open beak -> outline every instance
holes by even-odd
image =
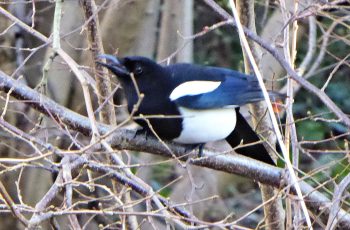
[[[112,55],[106,54],[97,55],[99,56],[97,57],[101,59],[106,59],[106,63],[98,61],[97,63],[107,68],[112,71],[112,72],[118,76],[127,75],[131,74],[130,73],[118,58]]]

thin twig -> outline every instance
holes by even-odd
[[[315,16],[311,16],[307,19],[309,19],[309,31],[308,38],[309,36],[308,45],[308,49],[305,57],[302,62],[298,68],[298,74],[302,76],[305,72],[306,70],[309,66],[314,56],[316,50],[317,38],[316,18]]]
[[[281,55],[278,50],[255,34],[249,30],[247,28],[243,27],[244,34],[270,53],[281,65],[285,69],[288,74],[292,78],[306,89],[318,97],[337,117],[341,119],[344,124],[348,127],[350,127],[350,119],[327,95],[315,86],[308,81],[297,74],[297,73],[290,65]],[[204,0],[208,5],[212,7],[222,16],[226,19],[231,19],[232,17],[218,5],[212,0]],[[235,26],[237,25],[232,25]]]
[[[328,218],[326,230],[330,230],[335,229],[336,225],[338,224],[340,219],[342,218],[342,214],[340,213],[341,207],[342,195],[350,183],[350,174],[349,174],[344,178],[343,178],[341,182],[336,186],[331,204],[332,204],[330,210],[329,218]]]
[[[281,187],[281,176],[283,173],[282,169],[275,168],[249,158],[234,154],[225,154],[204,149],[202,158],[198,159],[192,159],[188,162],[196,165],[236,174],[253,179],[258,182],[271,185],[277,187]],[[22,85],[0,71],[0,90],[7,90],[13,88],[12,96],[27,100],[33,107],[44,113],[49,115],[54,118],[60,118],[60,121],[65,123],[70,128],[81,132],[87,136],[91,131],[90,120],[61,106],[44,96],[42,96],[28,87]],[[135,131],[120,129],[115,131],[113,135],[108,141],[113,148],[147,152],[168,157],[172,157],[162,144],[159,143],[157,139],[140,135],[136,135]],[[305,182],[301,181],[300,183],[303,193],[307,195],[308,205],[318,210],[321,206],[330,201]],[[45,206],[57,195],[59,182],[50,188],[50,190],[36,206],[36,210],[44,210]],[[181,160],[187,161],[189,157],[187,147],[171,143],[166,143],[177,157]],[[343,218],[339,220],[340,226],[350,227],[350,215],[346,214],[343,210],[339,210]],[[98,128],[101,133],[106,133],[113,128],[99,124]],[[58,180],[62,180],[62,175],[58,174]],[[324,213],[328,213],[329,209],[325,208]]]
[[[270,52],[273,57],[280,63],[291,77],[306,89],[320,98],[320,99],[336,116],[342,120],[346,126],[350,127],[350,118],[345,114],[343,112],[327,95],[315,86],[297,74],[289,64],[281,55],[277,50],[268,43],[249,30],[243,27],[243,30],[247,37],[248,37],[257,43],[263,48],[269,52]],[[0,6],[0,13],[2,14],[11,20],[16,22],[20,26],[32,35],[37,37],[41,40],[47,42],[48,40],[44,35],[30,27],[26,25],[26,24],[19,20],[7,11]],[[213,0],[205,0],[205,2],[212,2],[215,4],[210,6],[218,6],[218,12],[227,19],[233,18],[225,11],[220,9],[221,7],[216,4]]]
[[[103,68],[101,65],[97,64],[98,55],[104,53],[102,42],[102,38],[100,36],[98,16],[97,12],[97,8],[94,0],[80,0],[82,7],[84,11],[85,20],[88,21],[86,26],[88,31],[87,35],[93,61],[92,66],[93,75],[95,76],[97,92],[96,92],[98,99],[100,105],[104,104],[105,100],[107,102],[104,107],[100,111],[100,118],[102,122],[111,125],[116,125],[116,117],[114,108],[113,103],[113,98],[110,97],[112,94],[111,84],[107,69]],[[99,76],[102,72],[103,77]]]
[[[66,208],[69,209],[72,207],[73,193],[73,191],[71,165],[70,160],[71,162],[71,157],[67,155],[61,160],[62,170],[62,174],[65,190],[65,200]],[[68,218],[70,221],[72,227],[76,230],[81,230],[81,228],[79,222],[77,218],[77,215],[69,215]]]
[[[276,136],[289,172],[292,180],[293,185],[300,200],[305,217],[308,224],[308,227],[312,229],[312,224],[308,212],[298,181],[289,158],[288,152],[283,142],[281,131],[279,129],[278,125],[268,93],[263,81],[263,79],[249,47],[249,45],[244,33],[243,28],[239,20],[239,17],[236,9],[233,0],[229,0],[232,11],[240,37],[241,41],[246,52],[248,56],[253,69],[263,93],[265,101],[266,101],[268,110]]]
[[[53,25],[53,41],[52,46],[54,50],[60,49],[61,45],[60,44],[60,27],[62,15],[62,12],[63,0],[56,0],[55,3],[55,7]]]
[[[0,194],[1,196],[4,200],[6,204],[9,208],[14,216],[25,226],[28,226],[28,221],[15,206],[14,204],[15,204],[11,197],[8,193],[5,187],[1,181],[0,182]]]
[[[330,82],[334,75],[338,70],[344,63],[349,58],[350,54],[347,55],[339,62],[337,64],[333,69],[329,75],[325,83],[320,90],[325,91],[326,88]]]

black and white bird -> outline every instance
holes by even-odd
[[[245,75],[239,72],[224,68],[210,67],[184,63],[162,66],[147,57],[134,56],[121,58],[104,54],[99,58],[106,58],[107,63],[98,62],[118,76],[126,96],[129,113],[133,110],[134,106],[139,100],[138,90],[144,97],[135,114],[135,121],[145,129],[149,129],[149,123],[159,137],[165,139],[184,144],[203,144],[208,142],[226,139],[231,146],[235,147],[241,143],[247,144],[261,141],[258,136],[239,111],[239,107],[248,103],[253,103],[263,100],[263,94],[255,77]],[[261,142],[256,144],[235,149],[237,153],[271,164],[275,164]],[[280,97],[279,93],[269,92],[271,97]],[[130,73],[133,73],[135,81],[132,80]],[[137,115],[142,115],[142,119],[137,119]]]

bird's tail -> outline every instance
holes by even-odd
[[[264,100],[264,97],[262,91],[259,89],[256,89],[252,90],[247,90],[246,92],[242,93],[238,96],[237,96],[240,101],[244,102],[243,104],[259,102]],[[275,91],[268,91],[268,94],[272,103],[278,102],[282,102],[286,97],[286,95]]]
[[[268,152],[262,143],[259,143],[251,145],[247,145],[247,144],[259,142],[260,140],[255,131],[251,127],[245,119],[238,110],[236,110],[237,114],[237,119],[236,126],[234,130],[226,139],[226,140],[231,146],[233,148],[237,146],[241,143],[248,146],[243,146],[235,149],[236,152],[243,155],[263,162],[272,165],[276,165],[272,159]]]

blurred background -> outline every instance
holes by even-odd
[[[105,53],[121,56],[134,55],[147,56],[163,64],[182,62],[187,62],[231,68],[244,72],[244,63],[238,34],[232,26],[228,24],[211,29],[215,24],[226,20],[203,0],[96,0],[96,8],[93,14],[99,17],[98,32],[102,40]],[[223,220],[232,221],[244,216],[237,224],[250,228],[257,228],[263,219],[263,208],[256,208],[262,203],[259,187],[255,182],[241,177],[189,165],[185,168],[179,167],[176,161],[154,156],[149,154],[132,152],[128,154],[124,153],[129,159],[133,173],[144,180],[163,196],[169,197],[174,204],[195,204],[185,207],[203,221],[212,222]],[[323,7],[316,2],[299,0],[298,14],[290,14],[290,20],[298,19],[298,26],[295,67],[301,75],[326,93],[346,114],[350,114],[350,67],[349,63],[350,45],[349,5],[343,0],[335,7]],[[0,70],[72,110],[86,115],[82,87],[64,60],[55,54],[50,43],[45,43],[0,13]],[[308,182],[314,186],[322,184],[319,189],[330,197],[335,185],[349,173],[348,154],[349,129],[340,122],[318,97],[295,84],[293,111],[297,134],[300,168],[309,177]],[[60,158],[50,157],[17,165],[0,163],[0,178],[14,201],[33,208],[51,187],[57,176],[50,168],[59,166]],[[84,147],[90,140],[76,132],[67,130],[23,103],[13,100],[2,117],[8,122],[21,130],[62,149],[76,149],[75,137]],[[87,23],[81,1],[65,0],[62,4],[60,33],[60,45],[80,66],[80,70],[95,79],[91,68],[94,60],[88,40]],[[52,39],[55,1],[28,1],[14,0],[1,2],[0,6],[26,24],[47,37]],[[255,0],[256,33],[282,53],[283,30],[286,25],[279,1]],[[286,93],[286,73],[270,54],[263,50],[258,64],[269,88]],[[29,144],[14,137],[6,129],[0,128],[0,158],[19,158],[35,156],[35,149]],[[118,216],[95,216],[81,214],[79,218],[81,225],[88,229],[119,229],[122,224]],[[81,201],[84,208],[101,208],[92,204],[104,191],[93,192],[77,187],[74,191],[75,202]],[[0,229],[23,229],[22,225],[8,212],[0,211]],[[120,99],[115,101],[118,123],[126,119],[125,104],[121,90],[117,90]],[[42,228],[47,229],[57,225],[64,229],[73,228],[66,226],[67,215],[53,218],[58,223],[52,224],[52,219],[43,223]],[[61,209],[65,198],[62,191],[52,202],[52,208]],[[86,171],[72,174],[80,183],[87,182]],[[283,110],[279,115],[281,131],[285,126],[285,115]],[[230,13],[227,1],[214,1]],[[96,92],[90,87],[95,103],[94,109],[98,109]],[[112,75],[112,90],[119,86],[117,80]],[[215,143],[214,147],[226,150],[225,143]],[[294,7],[295,1],[285,1],[287,9]],[[6,93],[1,93],[1,101],[4,112]],[[108,186],[112,183],[104,179],[95,182]],[[142,203],[135,208],[139,212],[146,210]],[[141,229],[151,229],[155,226],[144,223]],[[164,223],[158,222],[157,227],[162,230]],[[193,35],[203,31],[208,31],[194,38]],[[307,56],[311,60],[303,65]],[[251,214],[243,216],[253,209]],[[298,69],[302,65],[307,68]]]

